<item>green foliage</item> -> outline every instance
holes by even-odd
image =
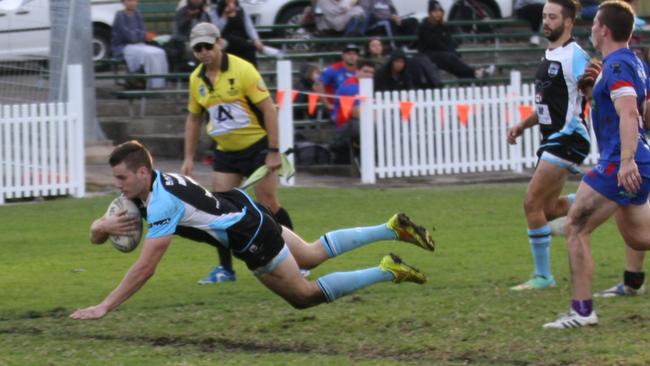
[[[376,266],[383,254],[394,252],[430,276],[426,285],[387,283],[373,286],[336,302],[306,310],[295,310],[256,281],[241,262],[236,262],[238,282],[211,286],[194,284],[217,262],[213,248],[176,238],[154,276],[132,299],[100,321],[71,321],[67,316],[76,308],[97,304],[115,287],[140,251],[124,255],[108,245],[94,246],[88,242],[88,228],[93,219],[103,213],[112,197],[58,200],[0,207],[4,235],[0,241],[0,365],[330,365],[334,364],[385,365],[593,365],[597,364],[642,365],[650,363],[646,342],[650,323],[646,297],[597,301],[601,324],[594,328],[565,331],[542,330],[541,326],[569,308],[570,292],[565,239],[553,239],[552,264],[559,288],[531,293],[512,293],[507,288],[526,279],[532,270],[522,206],[525,184],[391,189],[362,188],[348,189],[304,188],[282,190],[283,205],[289,209],[298,232],[311,241],[325,232],[342,227],[383,223],[393,212],[406,211],[416,222],[435,228],[436,251],[433,255],[411,245],[389,242],[367,246],[323,264],[312,272],[312,280],[326,273]],[[620,280],[624,261],[621,240],[611,221],[594,234],[595,289],[607,288]]]

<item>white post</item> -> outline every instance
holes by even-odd
[[[521,71],[513,70],[510,74],[510,86],[507,93],[511,94],[506,97],[508,101],[506,108],[510,116],[512,126],[518,122],[514,117],[518,115],[516,112],[515,104],[520,103],[522,90],[521,81]],[[522,157],[522,153],[523,135],[519,140],[518,144],[510,145],[510,165],[512,170],[516,173],[522,173],[524,164]]]
[[[293,111],[293,102],[291,97],[292,93],[292,70],[291,61],[284,60],[277,62],[277,82],[278,90],[284,91],[284,97],[279,110],[279,147],[282,152],[294,147],[294,134]],[[295,183],[295,177],[288,180],[284,179],[280,179],[281,185],[288,186],[293,186]],[[290,154],[288,158],[291,164],[295,166],[294,154]]]
[[[361,163],[361,179],[363,184],[372,184],[376,183],[375,165],[375,137],[373,111],[373,80],[370,78],[360,79],[360,125]]]
[[[74,130],[72,135],[74,140],[70,142],[68,152],[71,153],[69,163],[70,165],[71,179],[75,187],[73,197],[84,197],[86,192],[85,162],[84,115],[84,98],[83,93],[84,89],[82,65],[78,64],[68,66],[68,76],[67,80],[68,90],[68,113],[72,119]]]

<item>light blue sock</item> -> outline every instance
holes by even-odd
[[[392,273],[382,270],[378,267],[375,267],[366,269],[349,272],[337,272],[328,274],[317,279],[316,282],[325,296],[327,302],[332,302],[337,299],[373,284],[380,282],[386,282],[391,281],[395,278]]]
[[[576,197],[575,193],[572,193],[567,195],[567,199],[568,201],[569,207],[572,206],[575,201]]]
[[[351,228],[338,230],[327,233],[320,238],[321,244],[327,253],[329,257],[334,257],[359,247],[376,241],[385,240],[396,240],[397,236],[395,232],[387,227],[385,223],[377,226]]]
[[[529,241],[531,248],[535,269],[535,274],[549,279],[551,275],[550,266],[550,254],[551,232],[550,226],[547,224],[539,228],[528,230]]]

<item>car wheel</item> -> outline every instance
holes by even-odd
[[[276,24],[289,25],[300,25],[303,17],[305,6],[293,6],[283,11],[278,17]],[[276,37],[287,39],[299,39],[303,40],[311,38],[310,34],[307,29],[300,27],[302,28],[297,28],[283,29],[276,31]],[[298,43],[296,44],[289,44],[286,48],[296,51],[307,51],[312,47],[307,43]]]
[[[110,31],[104,27],[100,26],[93,26],[93,35],[92,44],[93,60],[97,64],[99,60],[100,67],[105,67],[101,65],[101,61],[110,59],[110,48],[111,36]]]

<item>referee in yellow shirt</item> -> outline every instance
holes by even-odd
[[[223,52],[218,28],[211,23],[199,23],[191,30],[190,44],[196,57],[201,63],[190,75],[188,114],[185,126],[185,144],[182,174],[191,175],[200,132],[203,113],[207,112],[208,116],[207,133],[216,141],[216,148],[213,169],[212,189],[217,192],[227,191],[239,186],[244,178],[248,176],[261,166],[266,165],[271,173],[254,186],[256,199],[271,210],[280,225],[292,228],[292,224],[289,214],[282,208],[277,195],[277,170],[281,165],[278,142],[278,115],[273,101],[261,76],[252,64],[238,57]],[[232,255],[228,249],[218,248],[221,265],[216,267],[206,278],[200,280],[199,284],[208,284],[235,280],[235,274],[232,268]]]

